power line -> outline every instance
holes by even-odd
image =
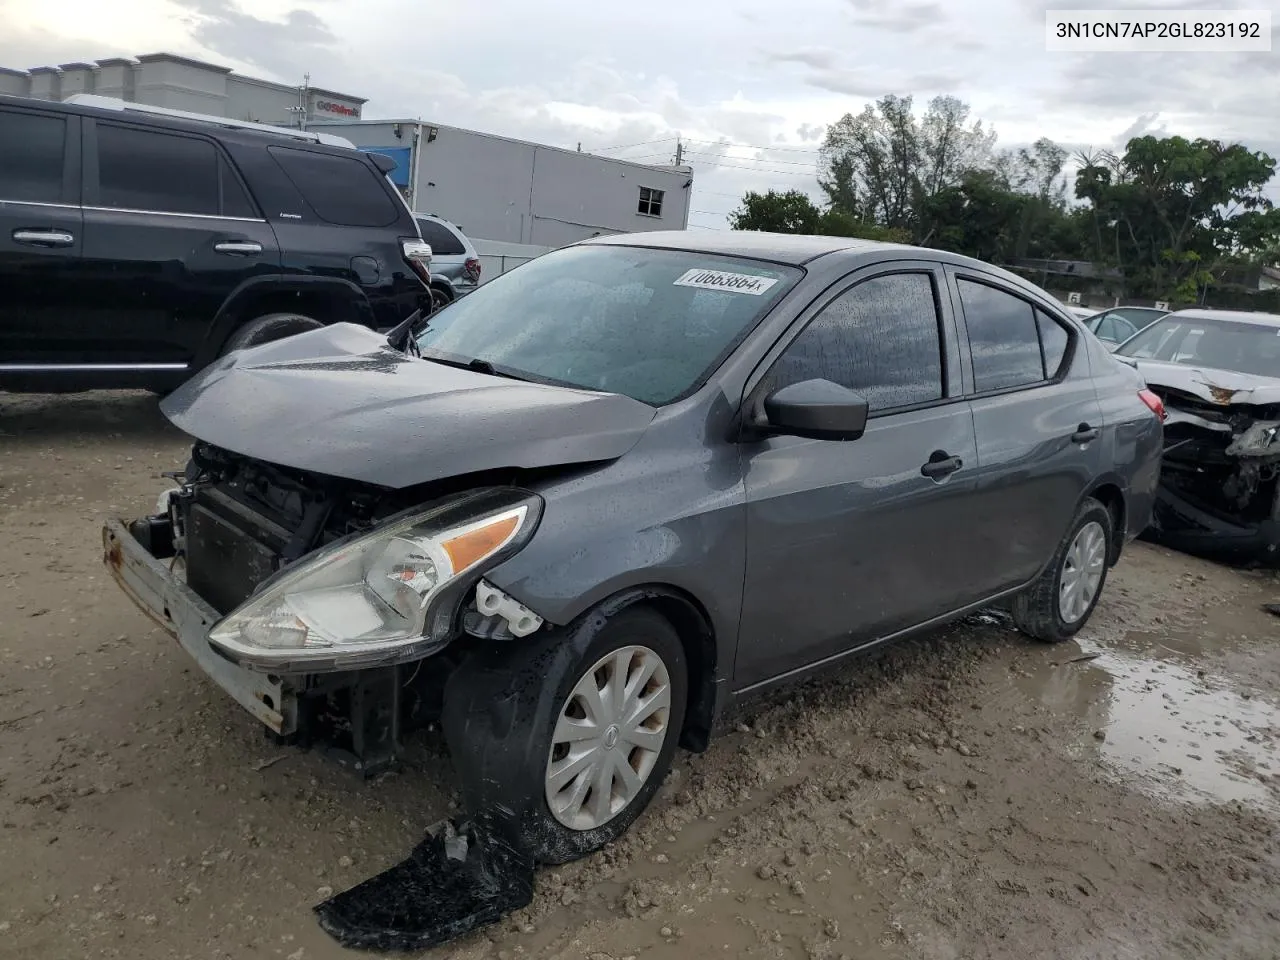
[[[791,166],[801,166],[817,170],[817,164],[813,162],[808,162],[777,160],[770,158],[752,158],[728,157],[725,159],[748,163],[760,163],[781,164]],[[706,159],[716,159],[724,155],[709,155],[705,153],[699,154],[691,154],[692,157]]]
[[[804,172],[791,170],[782,170],[761,168],[746,166],[738,166],[733,164],[723,163],[714,163],[714,166],[722,168],[746,170],[759,173],[766,173],[813,178],[816,176],[816,169],[811,171]]]
[[[803,147],[768,145],[735,143],[723,140],[713,141],[685,138],[687,142],[733,147],[784,152],[802,152],[807,153],[816,152],[821,147]]]
[[[590,152],[598,152],[610,150],[626,149],[634,147],[674,141],[679,138],[673,136],[652,140],[648,140],[630,144],[616,145],[593,148]]]

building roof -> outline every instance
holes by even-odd
[[[535,142],[498,134],[427,121],[417,118],[392,117],[388,118],[354,118],[346,120],[336,119],[317,119],[308,121],[308,127],[329,126],[364,126],[385,125],[420,126],[437,130],[451,130],[470,135],[484,137],[511,143],[521,144],[539,149],[590,157],[596,160],[625,164],[632,167],[642,167],[666,173],[692,175],[693,167],[686,165],[676,166],[643,162]]]

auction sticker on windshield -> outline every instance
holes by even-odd
[[[742,274],[699,268],[693,268],[674,281],[673,285],[746,294],[758,296],[765,292],[778,282],[776,278]]]

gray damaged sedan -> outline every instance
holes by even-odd
[[[336,325],[225,356],[163,401],[165,415],[196,440],[189,464],[155,516],[104,526],[105,561],[127,594],[171,632],[211,679],[282,739],[324,746],[368,773],[390,762],[411,725],[441,723],[467,806],[508,811],[539,862],[567,862],[619,836],[652,799],[678,746],[701,751],[729,705],[781,683],[828,671],[850,654],[1002,601],[1032,638],[1062,642],[1084,626],[1124,545],[1148,524],[1160,470],[1162,402],[1043,291],[995,267],[939,251],[832,238],[678,232],[603,237],[548,254],[494,280],[395,341],[352,325]]]

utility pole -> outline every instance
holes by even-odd
[[[683,144],[680,136],[678,133],[674,165],[678,167],[682,165],[683,153]]]
[[[299,129],[305,131],[306,127],[307,99],[309,88],[309,72],[304,75],[304,83],[298,89],[298,103],[296,107],[289,108],[289,112],[294,112],[297,116]]]

